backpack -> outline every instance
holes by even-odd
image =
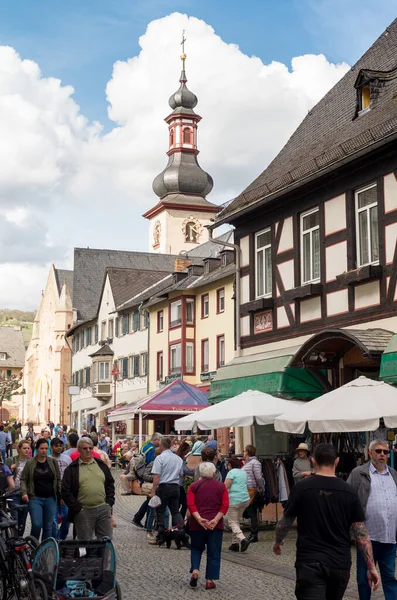
[[[132,469],[136,474],[139,479],[143,479],[143,477],[146,465],[146,461],[145,457],[141,455],[136,455],[132,460]],[[130,471],[131,473],[131,468]]]

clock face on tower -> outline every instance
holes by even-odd
[[[202,226],[198,220],[192,216],[191,216],[183,222],[182,229],[184,237],[186,243],[196,243],[196,244],[200,243],[200,236],[202,232]]]

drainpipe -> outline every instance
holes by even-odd
[[[236,357],[239,357],[241,353],[241,344],[240,321],[240,289],[241,285],[240,278],[240,270],[241,262],[240,251],[240,247],[236,244],[219,240],[213,238],[213,231],[211,226],[207,226],[209,231],[209,240],[216,244],[232,248],[235,250],[236,264],[236,276],[235,299],[235,324],[236,346]]]

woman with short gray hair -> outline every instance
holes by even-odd
[[[191,571],[190,587],[197,587],[202,553],[207,547],[206,582],[206,589],[214,589],[216,585],[214,580],[219,580],[222,542],[224,525],[223,518],[229,507],[229,498],[227,490],[224,484],[214,479],[216,468],[212,462],[202,462],[199,466],[200,479],[192,484],[188,489],[187,503],[190,514],[189,523],[189,531],[191,538]]]

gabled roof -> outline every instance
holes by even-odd
[[[137,252],[109,250],[105,249],[75,248],[74,253],[73,302],[73,308],[77,310],[77,322],[88,321],[96,317],[102,287],[107,267],[172,272],[176,256],[171,255]]]
[[[217,215],[216,223],[229,222],[238,212],[269,201],[292,188],[318,177],[330,170],[335,169],[343,162],[349,161],[379,145],[386,143],[397,136],[397,18],[350,70],[324,97],[308,114],[280,152],[265,170],[238,196]],[[359,81],[361,70],[366,77],[374,71],[374,88],[371,92],[371,109],[357,117],[357,91],[355,84]]]
[[[108,268],[107,271],[116,307],[117,307],[131,299],[133,297],[162,280],[171,272],[167,271],[154,271],[135,269]]]
[[[23,330],[5,326],[0,328],[0,353],[6,353],[6,360],[0,360],[0,368],[21,368],[24,366],[25,358],[25,346],[22,331]]]
[[[114,354],[113,350],[112,350],[108,344],[104,344],[106,345],[101,346],[97,351],[90,355],[89,354],[90,357],[101,356],[113,356]]]
[[[207,274],[197,275],[189,275],[176,283],[172,280],[170,280],[170,285],[164,287],[155,294],[152,294],[145,304],[146,307],[153,306],[162,301],[171,293],[179,290],[182,291],[203,287],[211,283],[222,280],[235,274],[235,264],[228,264],[230,265],[220,267]]]
[[[66,283],[67,288],[71,299],[73,299],[73,270],[68,270],[58,269],[54,269],[57,286],[59,297],[61,294],[63,285]]]

